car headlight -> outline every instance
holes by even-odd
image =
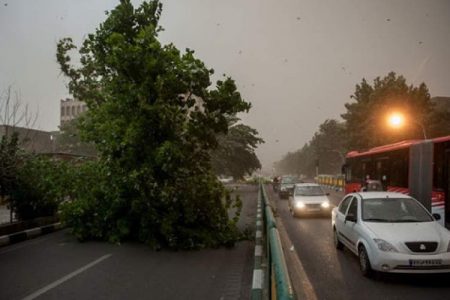
[[[300,209],[305,207],[305,204],[302,202],[296,202],[295,205],[296,208],[300,208]]]
[[[323,202],[321,204],[322,209],[323,208],[329,208],[330,207],[330,203],[327,201]]]
[[[393,245],[386,241],[382,239],[374,239],[374,241],[377,245],[379,250],[386,252],[398,252],[398,251]]]

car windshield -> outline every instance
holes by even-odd
[[[389,223],[416,222],[431,222],[433,220],[426,210],[415,200],[410,198],[383,198],[379,199],[366,199],[362,201],[362,216],[364,221],[369,222],[385,222]]]
[[[320,196],[325,195],[325,193],[320,186],[297,186],[295,190],[295,195],[302,196]]]
[[[295,177],[283,177],[281,183],[284,184],[293,184],[297,182],[297,178]]]

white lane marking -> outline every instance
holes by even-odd
[[[52,289],[67,281],[81,273],[101,262],[104,260],[109,258],[112,254],[107,254],[88,264],[63,277],[44,287],[29,295],[22,299],[23,300],[31,300],[36,298],[47,292]]]
[[[261,214],[259,212],[257,215],[257,218],[261,218]]]
[[[261,226],[262,224],[262,222],[258,220],[256,223],[256,226]]]
[[[256,245],[255,248],[255,256],[262,256],[262,246],[260,245]]]
[[[257,232],[256,230],[256,238],[262,238],[262,231],[258,230]]]
[[[254,269],[253,276],[252,289],[262,289],[263,287],[263,271],[260,269]]]
[[[293,245],[284,225],[284,221],[280,218],[277,221],[277,227],[279,231],[282,242],[284,253],[287,260],[286,262],[289,266],[290,275],[292,280],[293,280],[297,283],[294,288],[299,286],[300,290],[296,293],[304,295],[304,298],[308,300],[317,300],[318,298],[311,282],[306,271],[305,270],[302,263],[295,250],[293,251],[285,251],[290,247],[287,245]]]

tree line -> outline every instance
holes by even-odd
[[[387,76],[375,78],[371,84],[365,79],[356,85],[355,90],[351,97],[351,101],[345,104],[346,111],[341,115],[342,120],[329,119],[325,120],[311,139],[303,147],[296,151],[288,153],[274,165],[277,173],[288,173],[303,174],[310,177],[314,177],[317,167],[320,174],[335,174],[340,173],[347,152],[355,150],[361,151],[382,145],[410,139],[423,139],[426,131],[426,138],[438,137],[450,134],[450,111],[437,103],[433,103],[428,89],[425,83],[415,86],[407,83],[406,78],[391,71]],[[401,112],[405,117],[405,123],[403,128],[395,129],[391,128],[386,119],[389,114],[395,112]]]

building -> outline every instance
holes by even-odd
[[[19,146],[23,149],[28,152],[41,153],[50,153],[55,151],[55,140],[58,133],[56,132],[48,132],[40,130],[26,128],[14,126],[6,125],[0,125],[0,138],[5,135],[10,136],[14,133],[17,133],[19,138]]]
[[[61,99],[60,102],[60,127],[64,125],[65,123],[77,118],[79,115],[86,111],[87,111],[87,105],[83,102],[76,99],[67,98],[65,99]]]

